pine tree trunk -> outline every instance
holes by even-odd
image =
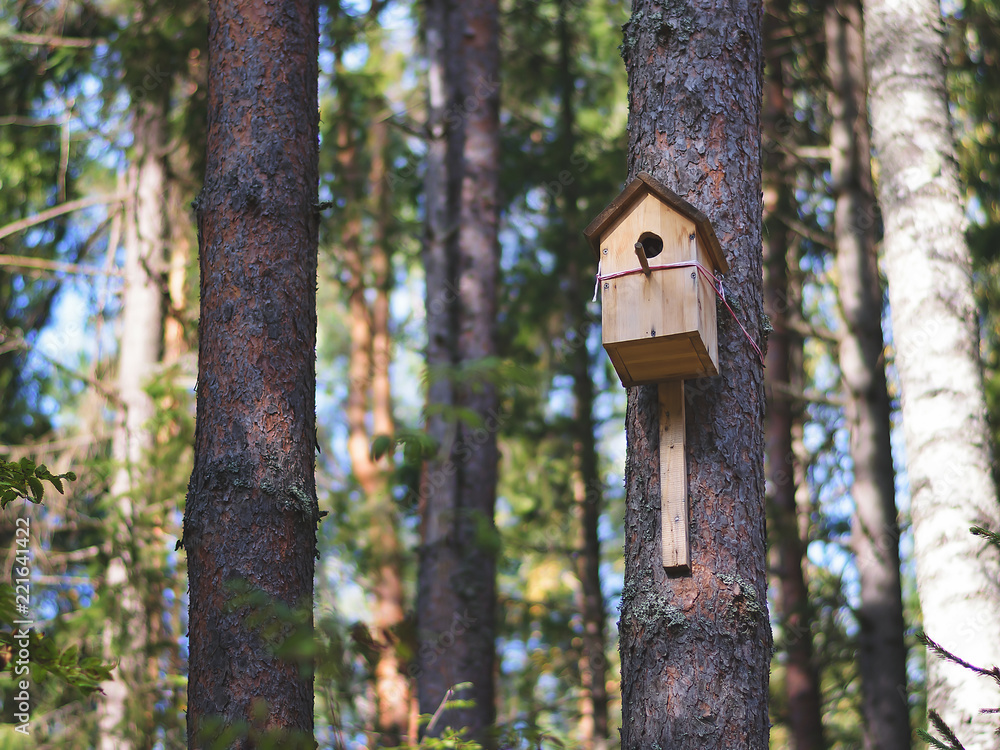
[[[951,651],[986,668],[1000,664],[1000,625],[996,584],[1000,572],[995,555],[968,531],[973,523],[1000,529],[1000,513],[992,480],[978,347],[977,313],[972,293],[970,257],[964,234],[964,217],[949,119],[940,10],[933,0],[865,0],[865,31],[874,145],[879,164],[878,195],[885,227],[883,242],[897,364],[900,380],[918,588],[926,633]],[[1000,688],[992,681],[928,653],[928,707],[938,712],[970,750],[997,747],[994,716],[978,714],[981,708],[1000,706]]]
[[[719,316],[720,376],[686,383],[687,462],[690,511],[691,575],[669,577],[662,566],[659,497],[657,388],[650,386],[629,388],[626,419],[627,455],[626,466],[625,572],[619,628],[622,665],[622,748],[745,748],[763,750],[768,746],[767,694],[771,639],[766,600],[763,444],[763,368],[753,347],[723,307]],[[725,284],[727,299],[755,341],[762,343],[760,156],[761,44],[759,2],[721,8],[704,3],[673,4],[636,0],[622,49],[629,75],[629,175],[645,169],[709,216],[732,267]]]
[[[289,745],[312,746],[313,711],[312,666],[309,656],[278,658],[273,649],[291,635],[311,630],[314,563],[318,514],[314,480],[318,102],[317,97],[317,5],[307,0],[283,0],[276,5],[239,7],[227,0],[210,3],[208,153],[205,186],[198,203],[201,274],[201,314],[195,462],[189,489],[182,543],[187,551],[190,583],[189,635],[188,742],[190,747],[206,747],[221,728],[247,724],[231,747],[253,748],[262,733],[282,731]],[[256,619],[252,615],[283,604],[299,611],[298,626],[277,615]],[[241,586],[252,592],[246,598],[236,595]]]
[[[371,124],[371,171],[368,182],[372,213],[376,217],[370,250],[367,259],[362,251],[361,220],[363,197],[356,188],[361,151],[350,142],[346,127],[342,130],[339,157],[344,174],[349,217],[341,235],[344,265],[349,272],[349,325],[351,344],[347,406],[348,448],[352,470],[365,498],[370,527],[368,544],[374,568],[367,573],[373,598],[371,638],[377,653],[375,657],[376,730],[371,739],[375,746],[396,747],[402,742],[409,723],[410,690],[397,653],[395,630],[404,620],[401,556],[395,506],[391,493],[389,458],[375,459],[370,449],[375,436],[390,436],[394,433],[389,372],[391,345],[389,326],[390,259],[382,229],[388,220],[384,188],[385,175],[384,162],[386,123],[376,122]],[[368,303],[366,277],[374,275],[374,300]]]
[[[603,499],[603,488],[596,444],[593,408],[595,395],[591,369],[592,357],[587,345],[587,334],[592,324],[587,306],[591,268],[583,263],[588,257],[588,250],[580,235],[583,222],[577,205],[578,197],[577,180],[571,180],[565,186],[560,205],[566,238],[580,238],[568,244],[566,279],[567,324],[571,333],[573,346],[568,362],[573,382],[575,409],[573,424],[574,482],[574,499],[579,520],[579,538],[574,564],[580,584],[579,609],[583,622],[583,646],[579,663],[583,693],[579,729],[583,750],[606,750],[608,737],[608,697],[606,687],[606,611],[600,577],[601,549],[598,528]],[[568,0],[560,0],[558,21],[561,111],[560,129],[562,142],[561,170],[573,170],[576,139],[575,97],[576,79],[573,69],[574,50]]]
[[[104,640],[107,657],[119,659],[113,680],[101,684],[104,695],[98,720],[101,750],[121,750],[151,746],[155,696],[147,678],[147,659],[149,655],[149,619],[143,594],[146,586],[139,563],[142,541],[133,535],[143,527],[139,519],[143,496],[143,469],[156,438],[147,428],[156,408],[145,389],[155,372],[162,355],[166,221],[163,197],[167,189],[166,150],[166,97],[149,97],[135,105],[133,122],[134,156],[129,172],[130,202],[127,209],[122,324],[118,368],[119,395],[122,410],[114,441],[114,456],[119,465],[111,489],[117,508],[113,549],[105,580],[109,599],[118,612],[107,622]]]
[[[427,223],[426,256],[429,388],[427,432],[440,446],[436,457],[427,464],[421,482],[422,539],[418,585],[418,693],[421,713],[434,713],[450,688],[459,682],[473,682],[473,688],[455,696],[474,700],[474,706],[445,711],[427,732],[438,735],[445,727],[468,727],[480,739],[495,717],[494,693],[496,594],[495,574],[498,539],[493,519],[497,464],[496,434],[500,427],[496,389],[488,377],[455,379],[456,369],[496,355],[495,339],[499,155],[498,106],[499,95],[498,8],[495,0],[455,3],[439,0],[428,3],[426,22],[429,75],[428,167],[425,180]],[[457,408],[480,417],[482,426],[458,417]]]
[[[907,692],[905,629],[899,565],[899,535],[894,492],[895,477],[890,442],[891,408],[885,377],[881,323],[882,297],[875,247],[876,210],[871,178],[861,9],[859,0],[841,0],[827,5],[825,23],[830,90],[832,191],[835,199],[834,230],[837,258],[839,302],[844,324],[839,343],[839,363],[847,398],[846,417],[850,432],[855,514],[852,523],[852,545],[860,580],[860,604],[856,613],[860,627],[857,660],[862,683],[865,748],[908,750],[911,746]]]
[[[169,239],[166,286],[168,294],[167,304],[169,313],[164,322],[164,364],[178,363],[183,356],[191,351],[184,317],[188,299],[188,266],[193,255],[192,250],[194,234],[191,218],[190,200],[191,166],[191,150],[189,144],[175,144],[171,167],[174,173],[180,172],[180,177],[169,181],[167,196],[167,208]]]
[[[375,639],[380,649],[376,670],[376,691],[379,708],[377,727],[384,746],[398,746],[407,734],[410,709],[410,684],[403,671],[397,647],[397,630],[405,619],[405,600],[402,569],[402,556],[396,505],[389,480],[390,466],[387,459],[381,468],[380,487],[373,496],[371,537],[377,563],[373,592],[375,596],[374,619]],[[386,190],[385,156],[389,128],[384,120],[371,124],[372,162],[370,181],[372,206],[376,218],[370,265],[374,276],[375,296],[372,307],[372,426],[374,435],[392,435],[395,430],[392,407],[390,375],[391,352],[390,313],[390,293],[392,285],[391,257],[384,229],[390,220]]]
[[[791,144],[780,145],[786,134],[788,105],[781,56],[775,53],[779,36],[786,31],[787,3],[775,3],[777,15],[765,15],[764,27],[767,62],[763,106],[763,123],[767,146],[764,152],[764,209],[767,223],[764,242],[766,311],[773,329],[768,338],[765,374],[768,398],[766,428],[767,475],[777,584],[777,616],[781,626],[781,644],[788,658],[783,665],[787,710],[787,722],[794,750],[820,750],[824,749],[819,674],[814,658],[812,626],[814,619],[804,569],[804,543],[800,535],[793,430],[802,418],[794,396],[802,390],[802,338],[791,326],[800,316],[800,292],[790,280],[789,267],[795,268],[798,260],[786,222],[796,212],[793,194],[794,166],[786,153]]]
[[[594,394],[590,366],[590,357],[585,341],[579,341],[580,346],[572,353],[573,390],[576,403],[574,419],[574,500],[578,510],[580,526],[578,549],[574,566],[580,583],[580,611],[583,622],[583,646],[580,663],[584,703],[581,721],[582,742],[585,750],[606,750],[608,742],[608,696],[606,688],[606,611],[600,578],[601,550],[598,529],[603,496],[592,413]],[[587,291],[575,284],[568,291],[585,301]],[[578,331],[585,331],[585,317],[574,315],[573,319],[579,323]],[[581,246],[577,251],[585,258],[586,248]],[[579,234],[567,232],[569,237]]]

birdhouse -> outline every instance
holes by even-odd
[[[714,274],[728,271],[728,265],[709,220],[704,214],[645,172],[640,173],[583,232],[597,256],[602,300],[602,342],[624,387],[719,374]]]

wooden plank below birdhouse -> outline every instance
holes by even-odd
[[[685,446],[685,413],[683,381],[678,380],[658,384],[659,416],[659,444],[663,567],[674,572],[690,572],[689,529],[689,509],[687,487],[687,472]]]

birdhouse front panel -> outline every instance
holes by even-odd
[[[622,207],[620,216],[600,233],[600,259],[603,344],[624,386],[628,386],[718,374],[715,292],[711,281],[694,263],[712,273],[716,265],[694,222],[650,193],[640,193],[635,201]],[[650,270],[644,273],[637,244],[641,246]],[[688,262],[692,264],[669,268],[656,267]]]
[[[648,278],[641,273],[608,280],[604,291],[602,321],[604,346],[624,386],[661,382],[667,380],[698,377],[718,374],[715,294],[709,282],[693,266],[671,269],[653,270]]]

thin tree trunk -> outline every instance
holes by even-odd
[[[584,703],[580,728],[584,747],[588,750],[606,750],[608,735],[608,697],[606,687],[606,610],[600,579],[601,551],[598,530],[603,491],[595,440],[592,411],[594,396],[590,367],[590,355],[583,340],[572,356],[573,391],[576,402],[574,424],[574,474],[574,500],[578,508],[580,524],[579,549],[576,554],[575,567],[580,584],[580,610],[583,621],[583,647],[580,664]],[[584,299],[586,292],[578,285],[571,285],[570,291]],[[585,318],[573,316],[580,324],[578,331],[583,331]],[[567,223],[567,237],[576,236],[580,232],[570,233]],[[578,252],[585,257],[586,247],[580,247]]]
[[[286,637],[312,629],[312,596],[318,510],[314,483],[317,194],[318,176],[317,5],[309,0],[286,0],[267,6],[237,6],[228,0],[213,0],[210,5],[208,155],[205,186],[198,203],[201,274],[201,314],[195,463],[190,484],[182,543],[188,554],[190,586],[190,664],[187,719],[189,747],[204,747],[224,728],[244,726],[231,748],[257,747],[263,734],[280,732],[288,745],[313,746],[313,667],[308,655],[280,658],[273,651]],[[276,617],[252,617],[264,608],[254,592],[300,613],[297,625],[278,617],[279,635],[272,633]],[[250,590],[248,598],[236,595],[240,587]]]
[[[105,582],[109,598],[119,610],[106,626],[105,647],[108,657],[119,659],[113,680],[101,684],[104,695],[98,721],[100,750],[116,750],[151,746],[155,696],[148,680],[149,633],[140,557],[141,542],[133,533],[141,529],[143,469],[156,438],[147,428],[156,408],[145,389],[161,358],[163,334],[163,282],[167,228],[163,197],[167,189],[166,164],[166,97],[151,97],[135,105],[133,125],[134,154],[129,173],[130,201],[127,208],[122,326],[118,367],[119,395],[123,409],[114,441],[114,456],[119,465],[111,489],[118,515]]]
[[[451,455],[457,427],[450,413],[456,406],[455,386],[450,376],[456,361],[456,321],[457,299],[454,284],[457,250],[458,194],[456,178],[461,161],[461,133],[448,121],[448,110],[456,107],[459,94],[456,84],[457,51],[453,49],[452,27],[456,13],[450,0],[430,0],[426,7],[425,44],[428,61],[428,146],[424,184],[426,218],[423,255],[426,283],[428,403],[425,431],[438,447],[437,454],[425,465],[420,484],[421,548],[419,558],[417,612],[417,662],[414,668],[420,713],[433,713],[458,679],[450,662],[442,659],[439,641],[454,629],[449,613],[464,617],[451,582],[459,575],[459,563],[453,529],[458,501],[458,475]],[[462,622],[462,636],[468,627]],[[449,636],[453,647],[455,635]]]
[[[565,237],[578,240],[569,243],[566,282],[568,324],[573,346],[569,358],[575,404],[573,427],[574,463],[574,496],[580,523],[578,548],[574,563],[580,585],[579,608],[583,621],[583,646],[580,660],[581,686],[583,690],[582,707],[579,730],[584,750],[606,750],[608,735],[608,697],[606,687],[606,612],[600,577],[601,547],[597,531],[603,500],[603,486],[600,474],[593,415],[594,391],[587,337],[591,322],[587,309],[589,269],[582,267],[587,255],[587,248],[581,237],[582,222],[577,205],[578,192],[576,179],[565,186],[561,206]],[[562,169],[572,169],[576,140],[574,50],[568,0],[560,0],[558,23],[561,107]]]
[[[166,199],[168,204],[169,234],[168,267],[166,281],[168,296],[167,304],[169,313],[164,322],[164,364],[177,363],[190,349],[184,318],[188,298],[188,266],[192,257],[193,234],[190,205],[190,178],[191,168],[190,147],[186,144],[176,144],[171,164],[174,171],[181,173],[181,178],[170,179]]]
[[[403,671],[397,648],[397,630],[405,619],[405,598],[402,576],[402,549],[400,543],[396,503],[392,497],[387,456],[381,471],[381,487],[373,496],[372,519],[372,543],[378,565],[373,589],[376,600],[374,614],[375,641],[380,650],[376,667],[376,691],[379,707],[378,729],[386,746],[396,746],[407,736],[410,710],[410,684]],[[391,256],[384,230],[390,218],[386,190],[385,157],[389,130],[384,120],[372,123],[371,199],[376,219],[371,256],[371,266],[374,278],[375,296],[372,306],[372,426],[374,435],[393,435],[395,428],[393,416],[390,378],[391,346],[390,319],[390,292],[392,287]]]
[[[719,317],[720,376],[686,383],[687,466],[691,511],[691,574],[669,577],[662,566],[659,497],[657,388],[645,385],[628,389],[626,482],[625,573],[619,628],[622,665],[622,748],[768,748],[767,694],[771,639],[766,600],[763,447],[763,367],[750,343],[724,308]],[[761,5],[753,2],[721,9],[707,3],[668,4],[636,0],[622,49],[629,75],[629,175],[645,169],[709,216],[732,267],[725,284],[727,298],[756,343],[761,341],[761,212],[760,195]]]
[[[766,238],[764,243],[766,310],[773,329],[769,335],[765,372],[768,406],[765,424],[768,487],[778,583],[777,614],[782,630],[782,642],[787,658],[783,666],[788,708],[787,720],[794,750],[823,750],[820,679],[814,657],[812,626],[814,618],[803,568],[804,542],[800,535],[793,430],[802,417],[791,393],[801,391],[802,340],[789,324],[799,316],[800,298],[790,281],[789,265],[795,266],[798,257],[790,243],[791,236],[783,218],[794,214],[794,168],[782,144],[789,105],[786,95],[781,55],[775,54],[778,34],[788,28],[782,22],[788,13],[787,3],[775,3],[774,14],[765,15],[764,27],[767,62],[763,106],[763,121],[768,147],[764,152]]]
[[[469,727],[473,736],[483,739],[495,716],[494,695],[497,533],[494,524],[497,461],[496,434],[500,426],[496,388],[487,377],[453,383],[456,369],[495,356],[496,278],[498,264],[499,96],[498,7],[495,0],[479,0],[457,4],[439,0],[428,4],[426,25],[430,73],[430,139],[426,182],[428,234],[426,252],[429,390],[428,432],[441,446],[436,458],[427,464],[421,484],[422,542],[418,586],[418,693],[421,713],[434,713],[452,685],[470,681],[474,686],[460,696],[474,701],[474,706],[445,711],[427,733],[438,734],[446,727]],[[482,419],[482,426],[457,418],[455,406]]]
[[[366,297],[366,260],[361,246],[361,196],[352,188],[357,184],[356,163],[361,152],[345,140],[350,136],[342,129],[340,160],[346,174],[349,217],[342,236],[346,267],[350,273],[349,306],[351,346],[347,408],[348,428],[348,449],[354,473],[364,495],[370,521],[369,545],[375,569],[369,572],[373,597],[372,639],[377,650],[375,669],[376,716],[374,741],[378,746],[397,747],[407,733],[409,718],[409,687],[396,648],[395,631],[404,619],[404,595],[401,574],[401,556],[395,506],[391,494],[388,459],[375,460],[370,447],[374,436],[394,434],[389,373],[391,346],[389,323],[390,259],[384,236],[384,222],[388,221],[384,187],[385,176],[384,159],[386,123],[377,121],[371,125],[372,164],[368,182],[375,223],[367,265],[374,277],[375,297],[370,305]],[[372,422],[369,430],[369,403]]]
[[[899,535],[894,492],[895,476],[890,445],[891,405],[886,386],[881,323],[882,297],[875,246],[876,208],[871,178],[861,9],[859,0],[836,0],[827,4],[825,22],[830,89],[831,137],[831,187],[836,202],[834,220],[840,307],[845,326],[839,341],[839,362],[847,398],[846,417],[850,432],[855,514],[852,523],[852,543],[860,580],[860,604],[856,612],[860,627],[857,660],[862,682],[865,748],[884,750],[907,750],[911,747],[907,691],[905,629],[899,565]]]
[[[968,532],[973,523],[1000,529],[1000,513],[990,469],[989,444],[979,361],[976,306],[972,294],[970,256],[964,237],[964,216],[949,118],[940,9],[934,0],[865,0],[865,41],[870,74],[870,99],[874,144],[879,162],[878,195],[885,227],[884,248],[896,358],[902,390],[902,406],[918,589],[925,632],[955,654],[988,667],[1000,664],[1000,621],[997,617],[999,569],[995,554]],[[1000,688],[994,682],[928,654],[928,707],[938,712],[970,750],[997,747],[994,717],[978,713],[981,708],[1000,706]]]

